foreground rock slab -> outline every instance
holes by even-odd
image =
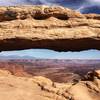
[[[50,80],[41,76],[37,76],[32,78],[22,77],[18,77],[14,76],[9,72],[5,70],[0,70],[0,100],[41,100],[74,100],[100,100],[100,80],[96,75],[92,77],[95,77],[96,78],[92,81],[80,81],[76,83],[59,83],[53,82]],[[96,72],[97,74],[97,71]]]
[[[92,14],[84,14],[84,15],[76,11],[74,11],[70,9],[57,6],[50,7],[46,6],[19,6],[15,7],[0,7],[0,51],[9,50],[29,49],[30,48],[44,48],[51,49],[59,51],[67,51],[69,50],[74,51],[78,51],[88,49],[96,49],[100,50],[100,15]]]

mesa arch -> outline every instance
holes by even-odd
[[[76,11],[66,8],[61,7],[57,7],[51,6],[53,7],[43,6],[15,6],[11,7],[0,7],[0,51],[13,50],[17,50],[35,48],[43,48],[52,49],[58,51],[67,51],[69,50],[73,51],[77,51],[89,49],[96,49],[100,50],[100,15],[94,14],[82,14]]]

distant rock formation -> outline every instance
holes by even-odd
[[[91,72],[94,76],[93,75],[94,80],[91,81],[89,80],[80,81],[76,83],[57,83],[50,80],[46,78],[39,76],[31,78],[23,77],[18,77],[14,76],[9,72],[5,70],[0,70],[0,100],[33,100],[40,100],[41,97],[41,100],[100,100],[100,70],[98,70]]]
[[[53,49],[59,51],[66,51],[70,50],[72,51],[90,49],[99,49],[100,51],[100,15],[94,14],[82,14],[76,11],[74,11],[70,9],[57,6],[50,7],[46,6],[18,6],[16,7],[0,7],[0,49],[1,51],[8,50],[15,50],[33,48],[42,48]]]

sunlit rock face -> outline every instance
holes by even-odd
[[[91,16],[89,15],[84,15],[76,11],[66,8],[54,6],[53,7],[45,6],[21,6],[19,7],[0,7],[0,49],[1,51],[8,50],[30,49],[31,48],[44,48],[51,49],[59,51],[67,51],[65,50],[77,51],[89,49],[100,49],[100,15],[92,14]]]
[[[12,75],[9,71],[1,70],[0,71],[0,99],[3,100],[34,100],[40,100],[41,97],[41,100],[85,100],[83,99],[90,100],[100,100],[100,71],[89,72],[86,79],[83,81],[79,81],[71,83],[58,83],[54,82],[47,78],[45,78],[41,76],[37,76],[29,78],[27,77],[17,77]],[[89,79],[93,78],[92,79],[92,80]]]

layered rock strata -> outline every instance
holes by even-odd
[[[70,9],[57,6],[47,7],[49,6],[18,6],[14,7],[0,7],[0,51],[11,50],[27,49],[32,48],[44,48],[51,49],[59,51],[67,51],[69,50],[74,51],[78,51],[88,49],[96,49],[100,50],[100,15],[94,14],[82,14],[76,11]]]

